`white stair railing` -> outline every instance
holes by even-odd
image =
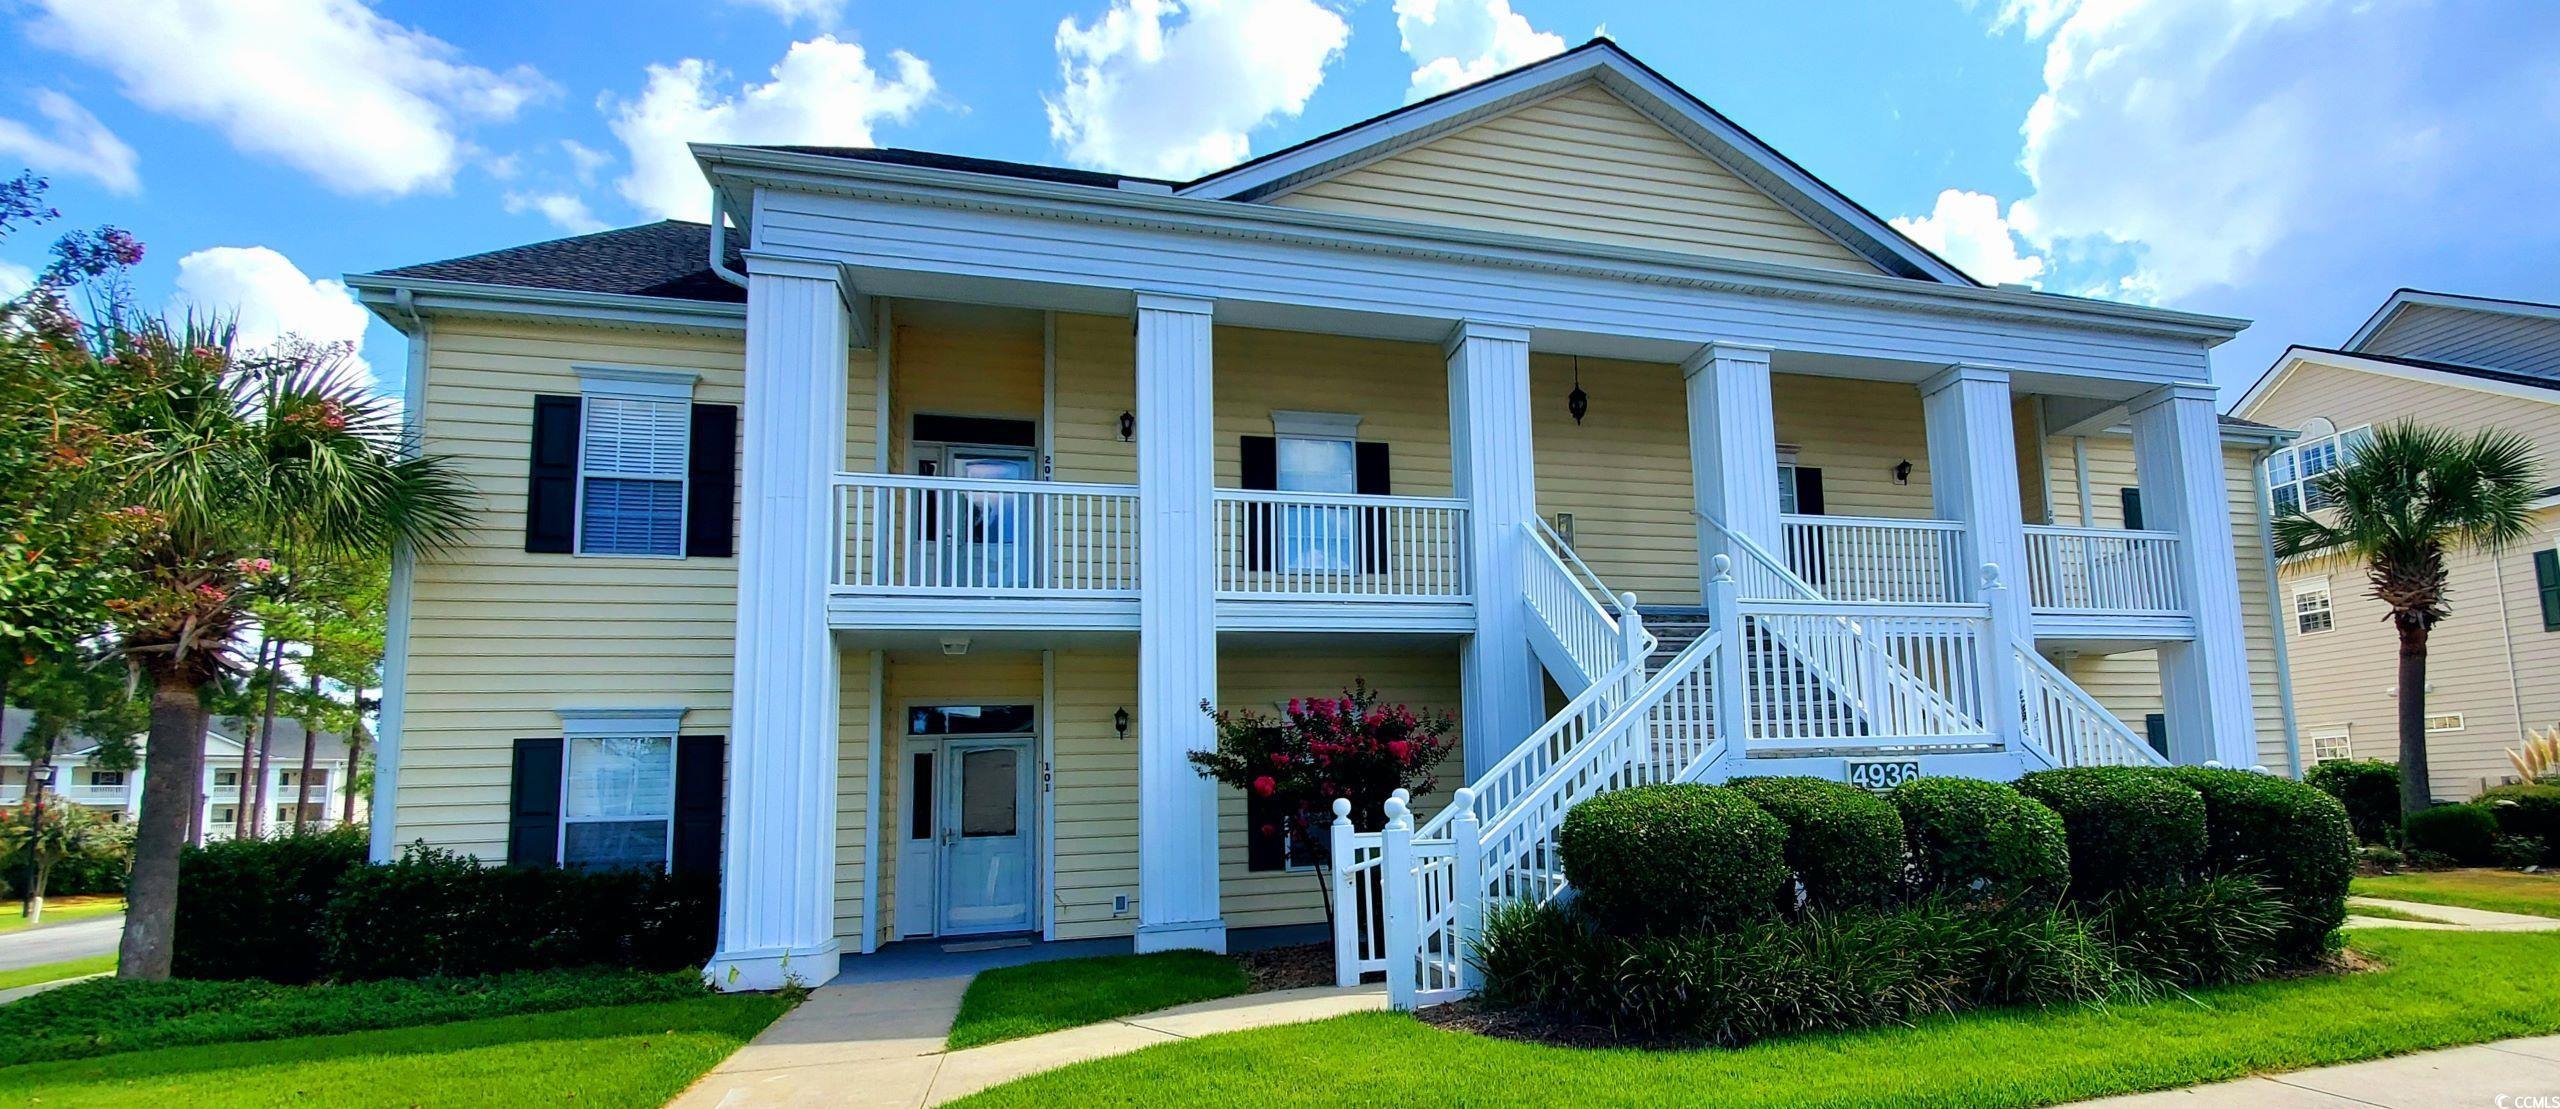
[[[2170,761],[2046,659],[2024,645],[2015,646],[2015,660],[2020,676],[2023,735],[2045,761],[2053,766],[2166,766]]]
[[[1603,674],[1617,670],[1633,640],[1627,629],[1640,623],[1633,596],[1613,594],[1598,577],[1543,520],[1534,519],[1522,525],[1531,551],[1523,566],[1523,595],[1539,622],[1532,632],[1563,653],[1583,686],[1598,682]],[[1653,647],[1647,639],[1642,654],[1649,655]],[[1558,682],[1573,692],[1573,682]]]

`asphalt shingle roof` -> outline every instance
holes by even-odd
[[[712,274],[707,263],[710,228],[706,224],[671,220],[542,242],[387,270],[366,276],[418,278],[528,288],[659,297],[711,302],[744,303],[745,290]],[[733,238],[727,253],[731,267],[739,265],[738,245]]]
[[[2331,354],[2468,376],[2480,379],[2560,391],[2560,379],[2549,375],[2510,371],[2470,365],[2305,345],[2302,349]]]
[[[1137,176],[949,154],[907,148],[766,144],[751,146],[755,149],[823,156],[885,164],[912,166],[1115,189],[1123,180],[1176,187],[1184,182]]]

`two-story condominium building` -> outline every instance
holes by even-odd
[[[233,717],[212,717],[205,742],[204,768],[193,825],[199,839],[223,839],[232,836],[241,804],[257,805],[261,775],[265,780],[262,828],[269,831],[294,827],[296,801],[303,796],[301,763],[304,729],[299,720],[278,718],[244,792],[239,764],[245,742],[232,737],[258,734],[258,721]],[[50,765],[51,793],[111,821],[130,821],[139,811],[144,773],[140,764],[126,770],[100,764],[98,742],[90,736],[71,736],[60,741]],[[323,731],[314,737],[314,758],[307,803],[302,810],[304,827],[328,828],[346,819],[362,820],[369,804],[361,795],[350,801],[345,795],[350,751],[343,736]],[[0,716],[0,806],[23,802],[29,785],[41,777],[19,748],[34,715],[27,709],[10,709]]]
[[[2340,464],[2374,427],[2406,419],[2465,433],[2494,427],[2530,438],[2551,487],[2536,504],[2528,541],[2495,554],[2462,551],[2448,559],[2451,614],[2430,635],[2427,729],[2433,792],[2440,798],[2463,799],[2514,775],[2504,752],[2518,746],[2525,731],[2560,725],[2560,306],[2404,289],[2397,291],[2339,348],[2296,346],[2287,349],[2240,401],[2238,414],[2297,432],[2293,446],[2268,458],[2266,476],[2278,507],[2319,510],[2313,479]],[[2283,621],[2305,760],[2398,757],[2396,639],[2384,607],[2358,572],[2325,569],[2306,561],[2283,568]]]
[[[1131,937],[1139,949],[1224,946],[1229,930],[1324,920],[1324,897],[1242,796],[1201,778],[1185,757],[1214,741],[1204,704],[1257,709],[1367,681],[1393,700],[1455,713],[1464,736],[1434,795],[1399,803],[1426,871],[1553,893],[1545,830],[1566,803],[1615,783],[1799,772],[1880,784],[1911,773],[2006,777],[2048,765],[2164,761],[2288,767],[2254,464],[2284,433],[2217,418],[2207,356],[2241,321],[1979,285],[1605,40],[1192,181],[1163,181],[890,149],[701,145],[694,152],[717,198],[714,224],[661,223],[351,277],[368,305],[411,338],[408,407],[425,444],[473,476],[486,513],[460,553],[400,563],[375,828],[378,852],[419,840],[524,864],[716,866],[724,891],[715,981],[742,987],[831,976],[840,957],[915,936]],[[1389,935],[1458,935],[1448,885]],[[1377,868],[1389,849],[1366,828],[1339,862]],[[1386,965],[1366,928],[1349,930],[1344,964]]]

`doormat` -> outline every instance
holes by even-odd
[[[941,946],[941,950],[946,953],[968,953],[1030,946],[1031,940],[1017,937],[979,941],[947,943]]]

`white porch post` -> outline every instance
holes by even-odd
[[[1937,373],[1921,385],[1934,515],[1963,524],[1957,566],[1947,567],[1957,595],[1991,606],[1991,642],[1985,645],[1983,682],[1989,730],[2014,751],[2022,751],[2018,672],[2011,655],[2016,644],[2032,648],[2031,590],[2025,588],[2026,546],[2009,377],[2006,369],[1959,364]],[[2007,589],[1985,589],[1981,569],[1996,566]]]
[[[1134,945],[1140,953],[1191,947],[1223,952],[1226,940],[1219,893],[1217,795],[1213,782],[1200,776],[1186,756],[1214,745],[1212,728],[1200,705],[1216,696],[1217,648],[1214,587],[1212,351],[1212,303],[1205,299],[1141,292],[1136,298],[1137,473],[1140,499],[1139,786],[1139,922]]]
[[[2172,760],[2183,765],[2215,760],[2232,767],[2250,767],[2260,763],[2221,437],[2211,386],[2172,384],[2137,398],[2131,405],[2136,467],[2146,527],[2176,532],[2174,571],[2195,623],[2195,639],[2163,646],[2159,652],[2165,716]]]
[[[1684,362],[1695,512],[1725,525],[1775,557],[1783,557],[1769,347],[1719,342],[1706,344]],[[1741,581],[1759,581],[1764,575],[1746,570],[1750,557],[1729,542],[1705,519],[1698,521],[1701,592],[1703,597],[1716,555],[1729,557]]]
[[[848,328],[846,292],[833,265],[750,253],[743,423],[736,643],[718,949],[706,973],[714,987],[771,990],[795,978],[810,985],[824,984],[838,971],[839,945],[834,934],[838,665],[824,610],[829,570],[840,540],[831,533],[830,477],[842,456]]]
[[[1477,628],[1461,645],[1464,770],[1470,782],[1538,728],[1545,714],[1541,674],[1529,643],[1522,577],[1526,525],[1537,515],[1529,406],[1528,330],[1515,325],[1466,320],[1457,325],[1445,341],[1454,495],[1467,504],[1468,581],[1475,600]]]

